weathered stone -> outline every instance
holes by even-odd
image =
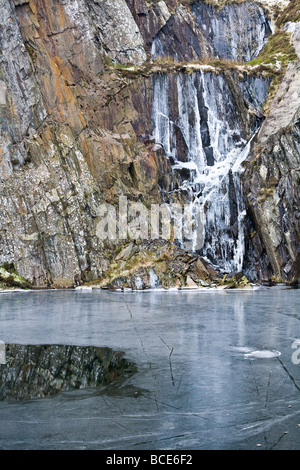
[[[46,111],[43,105],[42,96],[37,83],[29,53],[26,49],[21,35],[15,10],[11,3],[4,0],[0,1],[1,18],[0,41],[1,52],[0,67],[0,133],[1,137],[0,152],[0,179],[8,178],[14,168],[18,168],[25,163],[27,156],[27,140],[41,124],[46,116]]]
[[[279,133],[281,129],[286,128],[292,121],[299,108],[300,94],[300,62],[289,64],[283,80],[274,99],[270,105],[270,110],[267,118],[264,122],[259,132],[258,141],[260,145],[264,145],[270,136]],[[300,37],[299,39],[299,45],[300,43]]]
[[[92,13],[92,16],[97,33],[97,37],[107,50],[111,59],[121,63],[127,63],[140,64],[146,60],[146,55],[141,34],[133,18],[125,0],[110,0],[100,1],[94,0],[87,3],[88,7]]]
[[[210,268],[210,271],[208,267],[208,270],[207,268],[203,262],[199,259],[198,258],[195,264],[196,271],[201,280],[205,281],[206,280],[211,280],[211,279],[216,277],[216,273]],[[213,273],[213,278],[212,276]]]
[[[19,2],[15,11],[9,2],[1,3],[3,24],[1,31],[2,56],[0,76],[0,113],[3,117],[0,126],[2,150],[0,161],[5,180],[0,187],[0,263],[12,262],[20,274],[39,287],[68,287],[100,277],[109,262],[103,253],[103,242],[96,236],[97,208],[103,202],[117,202],[118,194],[128,194],[135,200],[141,196],[159,202],[159,180],[167,190],[171,181],[168,175],[168,163],[163,151],[151,152],[146,145],[139,143],[131,123],[139,117],[132,101],[140,87],[139,78],[133,83],[110,72],[104,72],[103,58],[105,42],[96,41],[98,30],[86,2],[51,0],[46,3],[32,0],[28,2]],[[11,153],[18,168],[27,163],[21,171],[12,173]],[[4,151],[4,142],[14,146],[14,150]],[[118,9],[119,14],[129,12],[124,3],[122,9]],[[124,52],[127,40],[131,32],[127,30],[124,41]],[[100,7],[110,13],[107,1]],[[16,66],[11,62],[17,57]],[[148,114],[144,122],[149,122]]]
[[[145,0],[126,0],[127,3],[139,28],[143,37],[146,49],[150,50],[153,39],[159,31],[166,23],[170,19],[172,10],[176,1],[172,0],[167,2],[161,1],[153,5],[149,5]]]
[[[173,14],[154,38],[151,47],[151,56],[153,60],[160,57],[172,57],[179,61],[189,61],[198,59],[208,57],[213,55],[213,48],[197,25],[193,15],[182,6],[179,6],[174,15]]]
[[[0,267],[0,283],[7,288],[16,288],[27,289],[31,287],[31,283],[27,280],[20,276],[15,273],[13,267],[8,268]]]
[[[137,265],[124,274],[120,266],[116,267],[118,277],[108,278],[118,244],[100,240],[97,234],[98,208],[104,202],[117,206],[119,195],[125,195],[133,201],[142,201],[148,208],[152,203],[184,201],[189,197],[181,185],[191,174],[189,169],[174,170],[161,145],[153,139],[153,81],[147,72],[147,64],[136,74],[138,67],[132,66],[133,74],[125,73],[129,64],[142,64],[158,45],[163,56],[170,55],[178,60],[205,58],[210,55],[223,56],[216,33],[217,20],[224,26],[232,12],[234,19],[245,7],[235,4],[220,11],[202,2],[189,3],[176,0],[153,2],[143,0],[79,1],[67,0],[20,0],[8,1],[0,0],[1,16],[0,41],[1,48],[0,67],[0,264],[13,263],[17,272],[37,287],[69,287],[91,281],[108,280],[106,285],[133,286],[138,275],[145,286],[149,286],[150,270],[154,269],[163,287],[184,285],[185,276],[206,282],[217,277],[217,273],[204,264],[197,270],[186,252],[174,249],[171,243],[162,248],[153,248],[157,261],[148,254],[144,261],[142,249]],[[258,280],[279,275],[288,282],[297,278],[299,259],[299,166],[298,63],[290,65],[258,138],[255,165],[248,163],[244,183],[250,216],[248,222],[249,235],[255,230],[257,235],[248,241],[249,269],[255,270]],[[220,107],[216,110],[220,119],[226,119],[233,129],[238,121],[242,136],[248,139],[263,117],[259,112],[270,80],[234,72],[229,66],[226,71],[209,66],[192,76],[200,85],[202,73],[209,73],[213,82],[220,72],[224,87],[215,88],[230,97],[226,111]],[[176,122],[179,107],[176,86],[179,75],[183,81],[194,69],[181,67],[180,74],[175,66],[170,76],[169,101],[171,118],[174,122],[179,162],[188,161],[186,139]],[[255,6],[257,24],[250,25],[245,52],[253,54],[253,33],[261,26],[259,39],[267,39],[269,21],[259,6]],[[210,164],[214,164],[207,127],[209,113],[199,91],[198,102],[201,113],[201,132],[204,150]],[[298,27],[289,24],[286,29],[290,31],[298,51]]]
[[[196,289],[194,288],[198,288],[198,286],[192,278],[188,275],[186,279],[186,287]]]
[[[299,220],[296,215],[300,203],[298,190],[300,182],[299,172],[300,138],[300,116],[298,111],[291,122],[289,122],[289,114],[286,115],[286,127],[278,131],[273,127],[274,134],[269,136],[268,140],[258,138],[257,144],[261,150],[255,166],[247,166],[243,180],[254,228],[257,233],[252,240],[252,245],[257,258],[255,264],[258,278],[266,279],[272,275],[277,280],[288,282],[297,282],[300,276],[300,231]],[[272,268],[271,274],[266,263],[266,255]],[[271,111],[270,119],[274,119]]]
[[[133,249],[133,243],[131,243],[123,249],[116,257],[116,261],[121,260],[127,260],[131,256]]]
[[[262,48],[266,39],[271,33],[271,23],[263,8],[257,2],[245,2],[226,5],[221,10],[212,5],[209,5],[204,2],[192,2],[191,9],[197,24],[203,32],[204,36],[214,49],[215,55],[227,59],[235,59],[241,62],[250,60],[257,55]]]

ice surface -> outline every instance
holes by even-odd
[[[106,291],[61,291],[0,294],[0,337],[5,343],[38,344],[59,344],[108,347],[125,353],[125,357],[137,365],[137,373],[127,380],[99,390],[86,390],[62,393],[58,397],[32,400],[19,404],[0,402],[0,449],[174,449],[256,449],[259,442],[263,449],[299,449],[300,445],[300,367],[292,362],[294,338],[300,338],[299,317],[300,290],[280,288],[267,288],[254,291],[217,290],[161,291],[114,293]],[[281,356],[270,358],[244,358],[244,354],[255,351],[280,351]]]

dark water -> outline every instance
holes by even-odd
[[[14,403],[0,402],[0,449],[151,449],[300,449],[300,369],[298,349],[292,347],[295,341],[300,338],[300,291],[286,288],[264,288],[252,291],[227,290],[223,291],[191,291],[116,293],[105,291],[61,291],[0,294],[0,339],[6,343],[71,345],[105,347],[124,352],[127,359],[136,365],[137,373],[104,387],[62,392],[53,397],[27,400]]]

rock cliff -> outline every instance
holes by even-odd
[[[2,19],[0,37],[0,265],[13,265],[16,272],[36,287],[71,287],[87,282],[99,282],[103,285],[111,285],[113,267],[123,274],[125,263],[116,257],[132,241],[104,240],[98,237],[99,207],[103,202],[116,207],[121,196],[146,205],[175,202],[188,203],[206,194],[196,177],[214,169],[212,181],[220,180],[218,170],[227,163],[228,171],[218,195],[227,201],[222,212],[218,214],[211,195],[205,206],[207,234],[205,247],[195,252],[188,246],[175,246],[172,239],[156,244],[139,241],[132,252],[130,275],[134,277],[139,270],[149,279],[157,270],[163,278],[161,258],[171,256],[165,269],[171,273],[167,285],[187,283],[188,269],[183,276],[171,274],[178,257],[192,254],[203,264],[212,263],[210,280],[222,277],[236,266],[252,280],[296,282],[299,277],[299,136],[299,59],[276,50],[271,58],[255,65],[250,63],[261,55],[278,31],[299,50],[299,30],[293,2],[283,2],[284,11],[269,8],[272,2],[225,2],[221,9],[212,2],[124,0],[0,0]],[[155,115],[158,91],[163,75],[169,82],[166,98],[169,135],[175,143],[172,150],[157,137]],[[241,177],[242,191],[234,173],[237,156],[229,153],[242,148],[259,128]],[[194,168],[195,141],[203,153],[203,167]],[[206,281],[193,270],[190,274],[197,285]],[[269,104],[266,120],[262,109],[267,99]],[[243,253],[236,264],[225,261]],[[180,89],[184,93],[185,106],[180,97]],[[290,57],[285,64],[282,57]]]
[[[300,137],[300,111],[299,107],[300,91],[300,60],[289,64],[279,89],[270,106],[270,111],[259,132],[253,150],[253,160],[247,164],[243,182],[250,215],[253,225],[250,247],[252,269],[256,270],[258,278],[266,280],[272,278],[276,281],[295,282],[299,279],[300,270],[299,193]],[[299,32],[294,38],[296,51],[300,43],[300,37]]]

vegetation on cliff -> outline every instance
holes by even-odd
[[[0,266],[0,289],[14,288],[26,289],[30,288],[32,285],[32,283],[26,279],[16,273],[15,270],[14,266],[11,264],[6,263],[2,266]]]
[[[0,244],[1,265],[0,280],[2,286],[70,287],[91,281],[101,282],[106,286],[112,284],[126,272],[132,284],[137,272],[146,277],[146,269],[156,269],[163,286],[201,284],[191,271],[188,275],[182,265],[178,270],[175,257],[186,256],[173,247],[164,247],[165,256],[156,248],[142,247],[126,261],[119,259],[116,246],[107,247],[96,238],[97,208],[103,201],[115,205],[119,195],[126,195],[134,201],[142,200],[147,205],[161,202],[172,190],[177,198],[182,181],[161,146],[155,146],[152,136],[152,77],[156,74],[192,74],[199,71],[227,76],[231,91],[242,83],[246,86],[249,78],[260,76],[272,78],[268,99],[264,108],[265,115],[270,111],[270,104],[290,65],[297,61],[290,32],[279,29],[289,21],[299,21],[299,1],[277,3],[270,1],[257,2],[267,11],[271,8],[277,29],[270,35],[258,57],[250,61],[231,60],[219,53],[214,55],[214,44],[197,23],[193,10],[195,3],[206,9],[207,20],[225,6],[233,5],[232,14],[236,15],[240,1],[202,2],[184,1],[108,0],[104,2],[93,2],[50,0],[45,3],[37,0],[8,2],[0,0],[2,19],[0,34],[2,53],[0,68],[0,131],[1,137],[0,160]],[[241,99],[237,100],[237,115],[244,112],[243,121],[250,121],[255,113],[260,120],[262,114]],[[151,56],[151,47],[158,36],[170,46],[163,56]],[[265,29],[259,44],[263,44],[270,31],[264,10],[258,7],[259,16]],[[270,199],[263,187],[258,190],[261,204]],[[176,57],[173,44],[182,46],[183,54]],[[287,186],[284,198],[292,197]],[[14,269],[8,268],[5,262],[14,263]],[[291,119],[282,126],[291,127]],[[185,139],[179,135],[182,148]],[[118,12],[112,19],[111,11]],[[169,96],[174,103],[178,98]],[[254,24],[250,36],[256,31]],[[23,275],[19,279],[14,271]],[[167,43],[170,32],[174,34]]]

